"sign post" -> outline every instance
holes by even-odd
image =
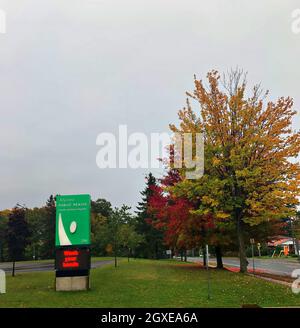
[[[206,253],[206,267],[208,279],[207,278],[208,284],[208,300],[212,299],[211,298],[211,293],[210,280],[209,263],[209,249],[207,244],[205,249]]]
[[[261,257],[261,253],[260,248],[261,250],[261,244],[259,243],[257,243],[258,253],[259,253],[259,257]]]
[[[91,262],[90,257],[90,220],[91,200],[90,195],[56,195],[56,232],[55,239],[56,253],[55,260],[56,282],[56,291],[88,290],[90,286],[89,274]]]
[[[253,273],[255,276],[255,267],[254,252],[254,247],[255,241],[252,237],[250,240],[252,251],[252,255],[253,269]]]

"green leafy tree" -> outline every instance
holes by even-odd
[[[0,260],[1,262],[5,261],[5,258],[7,258],[7,240],[6,236],[7,230],[8,219],[10,211],[11,210],[5,210],[0,212]]]
[[[92,213],[100,214],[102,216],[107,218],[108,217],[109,217],[112,212],[112,206],[110,202],[102,198],[100,198],[95,201],[92,201],[91,203],[91,207]]]
[[[117,259],[121,245],[121,227],[123,224],[127,224],[131,220],[132,216],[130,212],[130,207],[127,206],[123,204],[121,208],[114,208],[108,219],[109,234],[113,249],[115,261],[115,267],[117,267]]]
[[[9,257],[12,262],[13,260],[13,271],[12,275],[15,276],[15,261],[23,260],[25,253],[25,249],[28,243],[29,233],[28,225],[25,217],[25,213],[26,209],[22,207],[17,206],[10,212],[7,228],[7,238]]]
[[[144,241],[144,237],[140,234],[137,233],[135,225],[131,223],[126,223],[122,225],[121,224],[119,235],[120,240],[120,244],[126,249],[127,253],[128,260],[129,262],[130,255],[135,253],[136,248]]]
[[[110,216],[113,210],[110,202],[104,199],[99,199],[91,202],[91,249],[92,255],[97,256],[103,256],[107,254],[107,245],[111,242],[110,238],[110,234],[108,222]]]
[[[29,244],[27,248],[27,253],[29,258],[37,259],[41,258],[42,254],[40,254],[40,250],[43,245],[43,241],[47,240],[48,234],[46,231],[46,226],[43,225],[43,220],[46,220],[48,215],[47,211],[45,207],[39,208],[35,207],[35,208],[26,210],[26,219],[28,223],[28,227],[30,234]]]
[[[56,216],[55,198],[52,194],[47,201],[46,205],[44,208],[44,215],[39,225],[40,225],[41,231],[41,242],[40,253],[41,257],[45,259],[48,258],[54,258],[55,246],[55,236]]]

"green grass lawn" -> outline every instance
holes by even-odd
[[[245,275],[224,271],[211,270],[211,286],[212,296],[211,300],[207,300],[207,272],[195,264],[188,264],[172,261],[131,260],[128,264],[126,260],[121,260],[116,270],[112,264],[91,271],[91,277],[92,289],[87,292],[54,292],[54,273],[49,272],[29,273],[18,274],[15,278],[7,276],[7,293],[0,295],[0,307],[239,307],[243,304],[257,304],[261,306],[300,306],[300,295],[293,294],[290,288]]]

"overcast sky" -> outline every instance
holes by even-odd
[[[90,193],[93,198],[101,197],[110,200],[115,206],[125,203],[134,207],[139,199],[139,192],[144,186],[144,176],[148,169],[99,169],[96,165],[96,155],[99,148],[96,144],[96,136],[103,131],[117,133],[119,124],[127,124],[129,132],[142,132],[147,133],[168,131],[168,124],[177,122],[177,111],[185,104],[185,91],[193,89],[193,74],[202,79],[210,69],[217,69],[222,72],[237,66],[247,70],[249,83],[261,82],[263,87],[270,90],[271,97],[292,96],[295,101],[295,109],[300,109],[300,34],[293,34],[291,29],[293,9],[300,8],[300,1],[266,0],[180,0],[0,0],[0,7],[7,15],[7,34],[0,34],[0,208],[13,207],[18,201],[30,207],[43,205],[50,194]],[[294,121],[294,128],[300,128],[300,118]]]

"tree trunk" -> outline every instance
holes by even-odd
[[[117,244],[115,240],[114,247],[114,251],[115,265],[115,269],[117,266]]]
[[[12,275],[14,278],[15,274],[15,261],[13,261]]]
[[[185,250],[184,253],[184,261],[187,262],[187,250]]]
[[[206,255],[206,251],[205,246],[202,246],[203,261],[203,266],[205,267],[207,263],[206,264],[207,260]]]
[[[245,248],[244,237],[243,233],[244,231],[243,227],[243,223],[240,218],[237,218],[237,229],[239,248],[240,267],[240,273],[245,273],[247,272],[247,268],[248,262],[247,260]]]
[[[217,268],[219,269],[223,269],[222,253],[221,246],[219,245],[218,244],[215,248],[216,258],[217,264]]]
[[[294,246],[295,252],[297,255],[298,259],[298,261],[300,257],[298,256],[300,255],[299,252],[299,247],[298,238],[295,237],[294,228],[294,227],[292,219],[290,219],[291,226],[291,230]]]

